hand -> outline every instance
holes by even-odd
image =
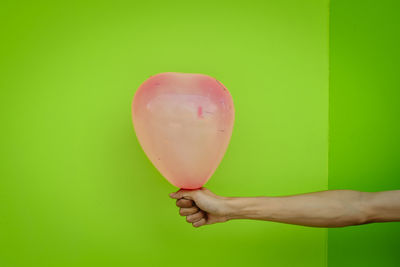
[[[179,212],[181,216],[186,216],[187,223],[192,223],[193,227],[198,227],[204,225],[211,224],[219,222],[224,222],[229,220],[229,209],[227,203],[227,198],[215,195],[209,190],[205,188],[194,190],[180,190],[174,193],[170,193],[170,197],[177,200],[176,205],[181,208]]]

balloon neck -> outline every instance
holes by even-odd
[[[197,188],[181,188],[181,190],[185,190],[192,191],[201,189],[201,187]]]

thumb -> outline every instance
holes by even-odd
[[[195,191],[191,190],[190,190],[181,189],[176,192],[169,194],[170,197],[174,199],[179,199],[183,198],[187,199],[192,200],[194,199],[194,195]]]

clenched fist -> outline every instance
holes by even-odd
[[[193,227],[198,227],[203,225],[216,223],[219,222],[224,222],[230,219],[229,216],[229,210],[227,202],[228,198],[223,197],[215,195],[209,190],[205,188],[194,190],[180,190],[174,193],[169,194],[172,199],[177,199],[176,204],[180,208],[179,212],[181,216],[186,216],[187,223],[192,223]]]

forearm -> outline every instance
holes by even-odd
[[[367,204],[368,214],[369,214],[368,218],[369,222],[383,222],[400,221],[400,190],[395,190],[391,191],[387,191],[371,193],[367,193],[369,194],[366,200]]]
[[[227,204],[229,212],[228,217],[231,219],[251,219],[264,220],[315,227],[338,227],[361,224],[378,221],[386,221],[383,219],[397,219],[393,215],[399,207],[390,208],[386,208],[386,215],[380,215],[379,206],[385,206],[387,200],[382,201],[382,196],[374,195],[379,193],[370,193],[347,190],[334,190],[332,191],[325,191],[306,194],[282,197],[265,197],[243,198],[227,198]],[[399,193],[392,195],[392,201],[399,200]]]

